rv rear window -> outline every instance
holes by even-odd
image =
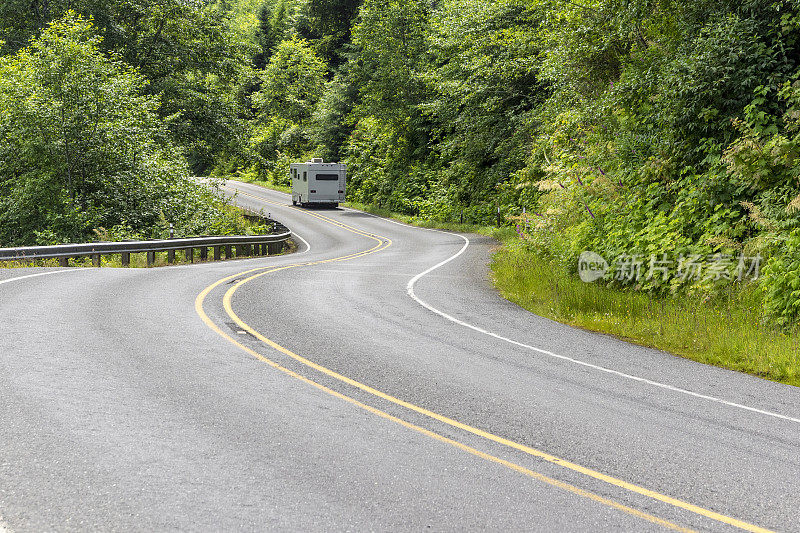
[[[316,180],[321,181],[337,181],[340,179],[339,178],[338,174],[317,174],[316,176]]]

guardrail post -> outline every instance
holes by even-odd
[[[268,243],[268,254],[271,255],[275,255],[281,252],[283,243],[279,242],[274,242],[276,243]]]
[[[245,255],[244,254],[244,246],[242,245],[236,245],[235,247],[236,251],[236,255],[237,257]]]
[[[121,255],[121,263],[123,267],[128,267],[130,264],[130,253],[128,252],[123,252]]]
[[[232,250],[232,245],[226,245],[225,248],[225,255],[226,259],[231,259],[233,255]]]
[[[245,246],[244,244],[244,255],[248,256],[252,256],[252,247],[250,244],[246,244]]]
[[[261,255],[268,255],[269,253],[268,248],[268,244],[266,243],[261,243],[260,246],[261,250],[260,251]]]
[[[175,260],[175,250],[168,250],[167,253],[167,261],[169,264],[173,264]]]
[[[204,246],[200,248],[200,257],[201,261],[206,261],[208,258],[208,248]]]
[[[148,267],[152,267],[154,265],[155,261],[155,251],[148,251],[147,254],[147,265]]]
[[[194,249],[190,247],[185,250],[185,259],[188,261],[193,263],[194,255],[193,250]]]
[[[220,246],[214,246],[213,249],[213,257],[215,261],[219,261],[221,258],[222,247]]]
[[[100,254],[93,254],[91,255],[92,261],[92,263],[94,267],[100,267],[101,265],[101,258]]]
[[[69,258],[65,257],[61,257],[60,259],[59,257],[59,265],[62,267],[68,267],[69,263]]]

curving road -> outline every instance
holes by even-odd
[[[154,269],[0,269],[0,531],[183,530],[670,530],[800,530],[800,389],[699,364],[536,317],[499,297],[487,281],[487,262],[494,243],[490,239],[414,228],[348,209],[311,210],[292,208],[287,195],[229,181],[240,191],[236,202],[270,213],[294,231],[300,243],[299,254]]]

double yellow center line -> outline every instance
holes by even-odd
[[[231,319],[242,329],[269,347],[314,370],[357,389],[437,421],[606,483],[728,525],[752,532],[768,532],[769,530],[636,485],[471,426],[405,401],[338,373],[291,351],[263,335],[242,320],[232,309],[232,297],[240,287],[257,278],[278,271],[333,262],[346,261],[372,254],[387,248],[393,243],[390,239],[366,232],[313,212],[300,210],[304,213],[345,230],[374,240],[376,244],[367,250],[324,260],[302,262],[276,267],[264,267],[247,270],[221,279],[205,288],[197,297],[195,303],[196,312],[207,326],[231,343],[259,360],[288,375],[383,418],[481,458],[501,465],[545,483],[573,493],[667,528],[679,531],[691,530],[601,496],[484,452],[411,423],[332,389],[285,367],[244,345],[225,332],[211,320],[205,312],[203,304],[209,293],[224,283],[248,274],[252,275],[237,282],[228,289],[223,298],[223,307]],[[266,202],[281,205],[261,197],[239,192]]]

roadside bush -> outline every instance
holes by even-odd
[[[223,210],[223,202],[188,178],[188,169],[182,153],[174,148],[165,125],[158,116],[159,98],[144,95],[147,83],[133,68],[99,50],[100,41],[91,22],[71,13],[52,24],[27,48],[12,56],[0,57],[0,244],[8,246],[82,241],[95,238],[97,228],[127,228],[126,233],[152,237],[159,233],[159,219],[164,218],[186,233],[235,230],[238,222]]]
[[[765,313],[779,325],[785,327],[797,326],[800,315],[800,230],[794,230],[787,240],[781,254],[770,257],[764,269],[764,277],[762,284],[765,297]]]

